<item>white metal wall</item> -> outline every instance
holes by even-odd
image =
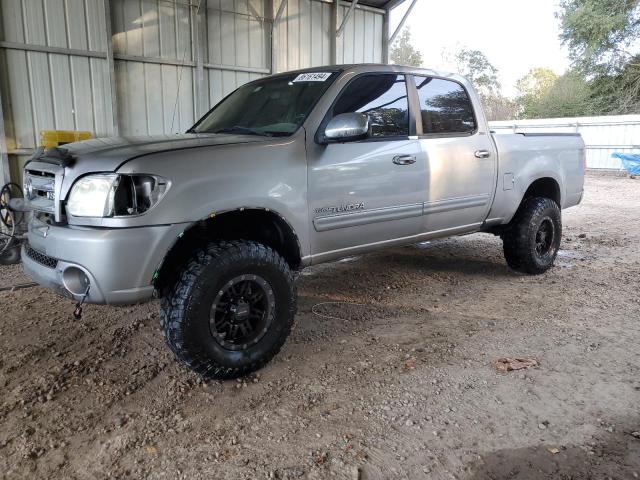
[[[509,121],[499,121],[489,122],[491,128],[498,133],[529,132],[580,133],[585,141],[587,156],[587,167],[594,169],[622,169],[621,160],[610,157],[613,152],[630,153],[640,153],[640,115],[622,115],[614,116],[544,119]]]
[[[332,3],[325,0],[288,0],[285,12],[285,19],[276,26],[277,43],[279,46],[277,71],[284,71],[331,64],[331,17]],[[336,64],[365,63],[381,63],[383,46],[383,25],[384,15],[383,11],[366,7],[357,6],[337,41]],[[337,26],[341,25],[350,5],[340,1],[337,18]]]
[[[194,113],[193,67],[155,63],[146,60],[161,59],[175,62],[184,61],[193,62],[191,16],[189,6],[141,0],[111,0],[112,35],[117,91],[119,124],[123,133],[135,135],[160,134],[184,130],[193,123]]]
[[[0,0],[0,90],[7,151],[13,156],[12,167],[15,179],[20,168],[15,158],[27,158],[37,145],[40,130],[89,130],[96,136],[166,134],[184,131],[202,114],[226,95],[242,84],[270,73],[333,63],[381,62],[383,58],[384,29],[384,11],[357,5],[332,51],[332,2],[328,0],[287,0],[281,19],[272,32],[274,18],[282,0],[55,0]],[[340,25],[351,3],[339,2],[336,23]]]
[[[276,71],[285,71],[331,63],[331,42],[330,37],[332,4],[317,0],[288,0],[282,21],[276,26],[274,34],[280,47],[277,57]]]
[[[356,8],[351,19],[346,24],[342,35],[338,42],[338,47],[337,64],[343,63],[345,64],[356,63],[382,63],[383,31],[383,23],[384,15],[378,11],[364,8],[360,9]],[[338,26],[342,23],[344,16],[349,8],[348,4],[342,4],[338,14]]]
[[[48,129],[89,130],[100,136],[113,134],[113,127],[107,63],[105,58],[90,56],[91,52],[106,52],[105,12],[102,0],[49,0],[45,2],[29,0],[1,0],[0,7],[3,46],[42,46],[44,51],[9,48],[0,48],[0,92],[2,97],[7,150],[15,154],[29,154],[36,145],[40,130]],[[53,53],[57,48],[75,49],[86,56]]]
[[[207,65],[208,99],[207,106],[212,106],[240,85],[270,73],[271,35],[271,12],[269,12],[269,2],[262,0],[209,0],[206,13]],[[226,68],[233,65],[237,68]]]
[[[152,0],[112,0],[112,21],[119,118],[122,132],[139,135],[169,133],[186,130],[207,109],[240,85],[269,73],[268,43],[270,39],[269,21],[264,20],[265,4],[264,0],[211,0],[202,3],[202,13],[189,5]],[[208,87],[202,91],[206,98],[198,98],[195,81],[197,57],[195,36],[199,34],[194,27],[198,14],[203,14],[202,34],[205,38],[206,51],[202,55],[203,81]],[[202,102],[203,107],[198,113],[198,102]]]

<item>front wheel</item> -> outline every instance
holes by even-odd
[[[516,271],[532,274],[540,274],[545,272],[553,265],[559,249],[562,233],[561,211],[556,202],[548,198],[535,197],[525,200],[503,234],[503,247],[506,260],[509,266]]]
[[[293,276],[285,260],[276,252],[267,246],[252,241],[222,241],[210,243],[204,250],[198,252],[184,268],[175,285],[163,302],[161,310],[161,325],[167,344],[180,361],[196,372],[207,378],[226,379],[240,377],[260,368],[277,354],[290,332],[296,311],[296,296]]]

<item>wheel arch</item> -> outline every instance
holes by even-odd
[[[519,207],[528,199],[534,197],[541,197],[548,198],[554,201],[560,209],[562,206],[562,196],[559,182],[554,177],[546,176],[533,180],[527,188],[520,202]]]
[[[252,240],[266,245],[272,248],[282,256],[292,270],[299,269],[302,264],[302,252],[300,240],[291,224],[279,213],[269,208],[253,207],[241,207],[214,213],[190,225],[176,240],[164,257],[162,262],[154,274],[153,284],[159,297],[163,297],[174,283],[182,268],[196,250],[203,247],[213,240]]]

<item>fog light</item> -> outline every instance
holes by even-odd
[[[62,278],[65,288],[74,295],[79,296],[85,294],[90,284],[90,281],[86,274],[79,267],[67,267],[63,273]]]

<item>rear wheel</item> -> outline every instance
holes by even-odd
[[[540,197],[533,197],[525,200],[503,234],[503,247],[506,260],[509,266],[516,271],[532,274],[539,274],[548,270],[554,263],[560,244],[562,233],[561,213],[558,205],[552,199]]]
[[[213,242],[194,257],[183,270],[176,284],[163,303],[161,313],[161,325],[168,345],[180,361],[196,372],[208,378],[227,379],[245,375],[260,368],[276,355],[284,343],[291,329],[296,311],[296,298],[293,276],[285,260],[273,250],[259,243],[247,241]]]

